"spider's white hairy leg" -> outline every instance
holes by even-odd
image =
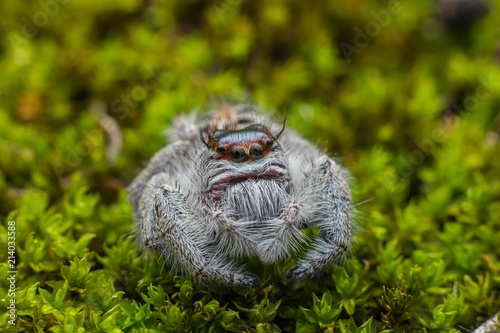
[[[325,156],[316,160],[313,165],[311,175],[311,187],[314,191],[317,199],[317,203],[315,209],[316,213],[314,217],[320,230],[320,237],[312,240],[313,247],[309,249],[305,256],[293,267],[287,273],[285,279],[288,282],[293,282],[301,280],[323,270],[331,265],[335,261],[344,255],[349,248],[352,235],[352,227],[350,214],[351,206],[351,199],[349,187],[346,178],[346,171],[329,158]]]
[[[218,253],[232,252],[236,257],[251,256],[257,255],[257,245],[248,234],[246,226],[241,223],[237,224],[233,221],[227,218],[226,214],[220,209],[215,209],[209,213],[211,217],[207,223],[208,226],[207,231],[207,237],[213,237],[214,250]]]
[[[297,202],[293,200],[277,219],[270,224],[269,226],[274,237],[267,238],[261,245],[259,255],[261,261],[265,264],[271,264],[275,262],[280,261],[288,257],[294,252],[298,251],[307,239],[301,231],[301,226],[304,226],[306,222],[307,216],[302,208]]]
[[[475,329],[472,333],[496,333],[500,332],[500,330],[497,325],[499,325],[498,316],[500,312],[498,312],[486,321],[481,325]]]
[[[187,156],[193,154],[194,148],[192,143],[188,141],[177,141],[157,152],[151,159],[147,166],[133,181],[128,187],[127,191],[133,207],[134,211],[136,214],[141,211],[139,208],[139,202],[146,186],[153,176],[162,172],[174,173],[178,170],[186,170],[189,163],[186,158],[178,160],[174,157]]]
[[[151,220],[142,220],[142,240],[145,245],[155,244],[152,248],[164,256],[167,252],[170,258],[175,261],[176,266],[180,266],[182,270],[193,276],[207,281],[244,287],[255,287],[260,284],[260,280],[252,274],[244,274],[223,263],[221,259],[214,258],[207,249],[206,240],[197,227],[197,222],[199,218],[192,208],[185,195],[174,189],[171,184],[166,184],[169,180],[169,176],[165,174],[160,174],[153,177],[146,187],[141,203],[145,205],[143,217]]]
[[[272,180],[256,180],[250,179],[224,188],[214,194],[220,197],[220,201],[216,205],[220,208],[214,211],[220,211],[224,208],[223,215],[219,214],[218,217],[225,220],[215,219],[210,219],[209,225],[215,225],[220,231],[217,248],[225,251],[233,256],[260,256],[261,252],[262,244],[267,238],[275,235],[271,232],[275,229],[274,223],[280,214],[281,209],[288,200],[286,191],[284,185]]]

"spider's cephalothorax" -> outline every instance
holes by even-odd
[[[277,126],[259,115],[248,105],[225,106],[213,112],[207,121],[197,124],[186,116],[180,116],[174,122],[176,140],[154,156],[147,167],[134,181],[128,189],[135,213],[141,244],[159,253],[172,262],[174,267],[202,280],[237,286],[256,287],[261,280],[253,274],[244,272],[237,264],[237,258],[258,257],[265,265],[277,262],[295,254],[300,258],[284,279],[288,282],[294,282],[322,271],[342,256],[349,248],[352,235],[351,210],[351,199],[345,170],[311,144],[284,127],[275,135]],[[319,236],[306,237],[302,230],[316,226],[320,229]]]

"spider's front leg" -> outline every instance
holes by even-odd
[[[152,177],[167,170],[184,170],[188,168],[186,164],[190,161],[185,157],[191,155],[193,148],[190,141],[176,141],[159,151],[152,157],[147,166],[132,182],[128,187],[127,191],[135,213],[139,215],[139,203],[146,187]]]
[[[238,224],[228,218],[223,210],[219,208],[220,209],[207,210],[210,217],[208,232],[208,236],[212,238],[216,252],[230,251],[236,256],[240,257],[247,256],[254,256],[257,252],[257,245],[246,232],[244,225]]]
[[[307,213],[304,208],[304,205],[300,205],[296,200],[291,200],[278,219],[274,221],[274,225],[270,226],[271,229],[269,233],[274,236],[269,238],[263,243],[259,253],[259,257],[264,264],[271,264],[287,257],[293,252],[296,251],[304,240],[304,235],[300,232],[307,220]]]
[[[206,281],[242,287],[256,288],[261,282],[255,275],[242,273],[224,264],[223,260],[210,252],[206,240],[200,227],[201,218],[194,212],[188,199],[185,195],[171,185],[173,183],[167,174],[162,173],[155,176],[148,182],[140,202],[140,222],[141,242],[147,247],[152,249],[171,260],[191,275]]]
[[[352,223],[350,214],[351,206],[351,197],[349,187],[347,181],[347,173],[343,168],[327,157],[324,156],[317,159],[313,165],[309,178],[313,196],[316,200],[314,219],[317,223],[320,230],[320,237],[313,238],[312,248],[306,254],[297,264],[288,271],[285,278],[285,282],[292,283],[313,275],[325,269],[336,260],[343,256],[350,246],[352,234]]]

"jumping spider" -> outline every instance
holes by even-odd
[[[141,246],[155,251],[171,262],[174,269],[203,281],[235,286],[255,288],[262,283],[256,275],[244,271],[237,264],[238,260],[247,257],[258,257],[266,266],[298,254],[300,258],[285,276],[285,281],[291,283],[315,275],[343,256],[350,246],[352,236],[351,201],[347,171],[311,144],[284,127],[274,135],[271,129],[282,127],[265,118],[248,105],[232,105],[213,111],[209,119],[197,126],[193,116],[178,116],[173,123],[174,141],[156,154],[127,189],[134,209]],[[317,227],[318,235],[306,236],[302,229]]]

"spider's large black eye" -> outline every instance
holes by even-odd
[[[223,144],[219,144],[216,149],[216,152],[220,154],[223,154],[225,152],[225,148]]]
[[[269,138],[268,140],[267,138],[266,144],[269,148],[270,147],[273,145],[274,141],[273,140]]]
[[[264,155],[264,148],[259,144],[256,144],[252,145],[249,151],[250,156],[255,160],[257,160],[263,157]]]
[[[235,162],[240,162],[244,160],[246,156],[244,149],[240,147],[237,146],[233,148],[232,149],[230,152],[230,155],[231,159]]]

